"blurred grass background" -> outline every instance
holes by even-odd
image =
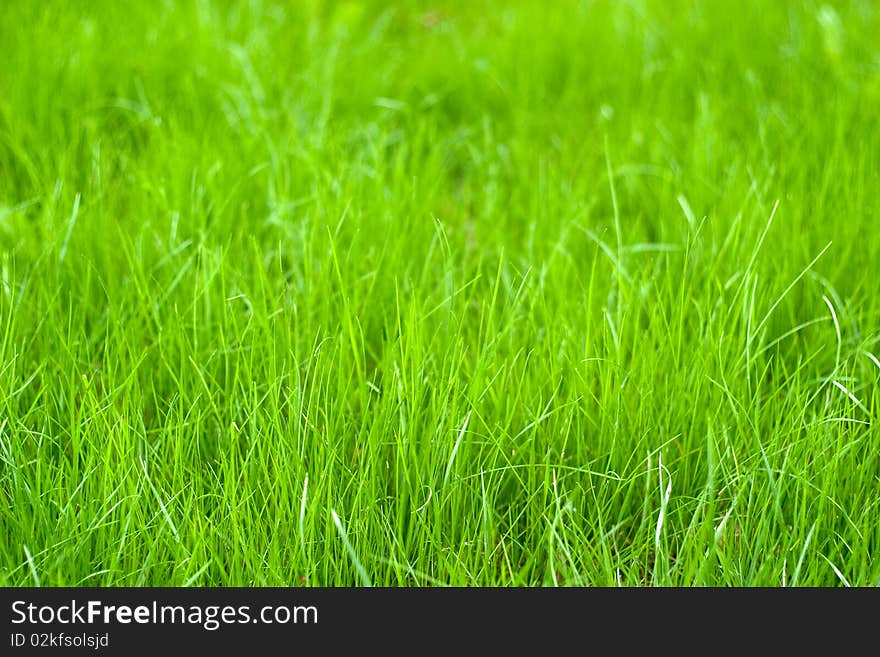
[[[878,404],[878,154],[880,150],[880,12],[874,2],[410,2],[12,2],[0,8],[0,435],[3,440],[0,569],[7,584],[353,584],[438,584],[877,584]],[[344,518],[356,558],[345,550],[330,510]]]

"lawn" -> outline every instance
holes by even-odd
[[[371,2],[6,0],[0,17],[0,585],[406,586],[473,585],[780,586],[880,585],[880,253],[880,5],[874,2],[672,0]]]

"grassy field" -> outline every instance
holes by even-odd
[[[372,2],[8,0],[0,15],[0,584],[16,585],[877,585],[880,576],[880,274],[880,5],[874,2],[636,0],[604,2]]]

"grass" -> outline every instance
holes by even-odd
[[[10,0],[0,8],[0,579],[4,585],[878,585],[880,579],[880,283],[880,129],[880,8],[876,3],[652,0],[569,2],[370,2]]]

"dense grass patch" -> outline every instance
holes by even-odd
[[[0,582],[9,585],[438,585],[820,585],[880,583],[880,437],[873,426],[880,415],[880,128],[880,7],[874,2],[689,1],[441,3],[214,1],[10,1],[0,10]]]

